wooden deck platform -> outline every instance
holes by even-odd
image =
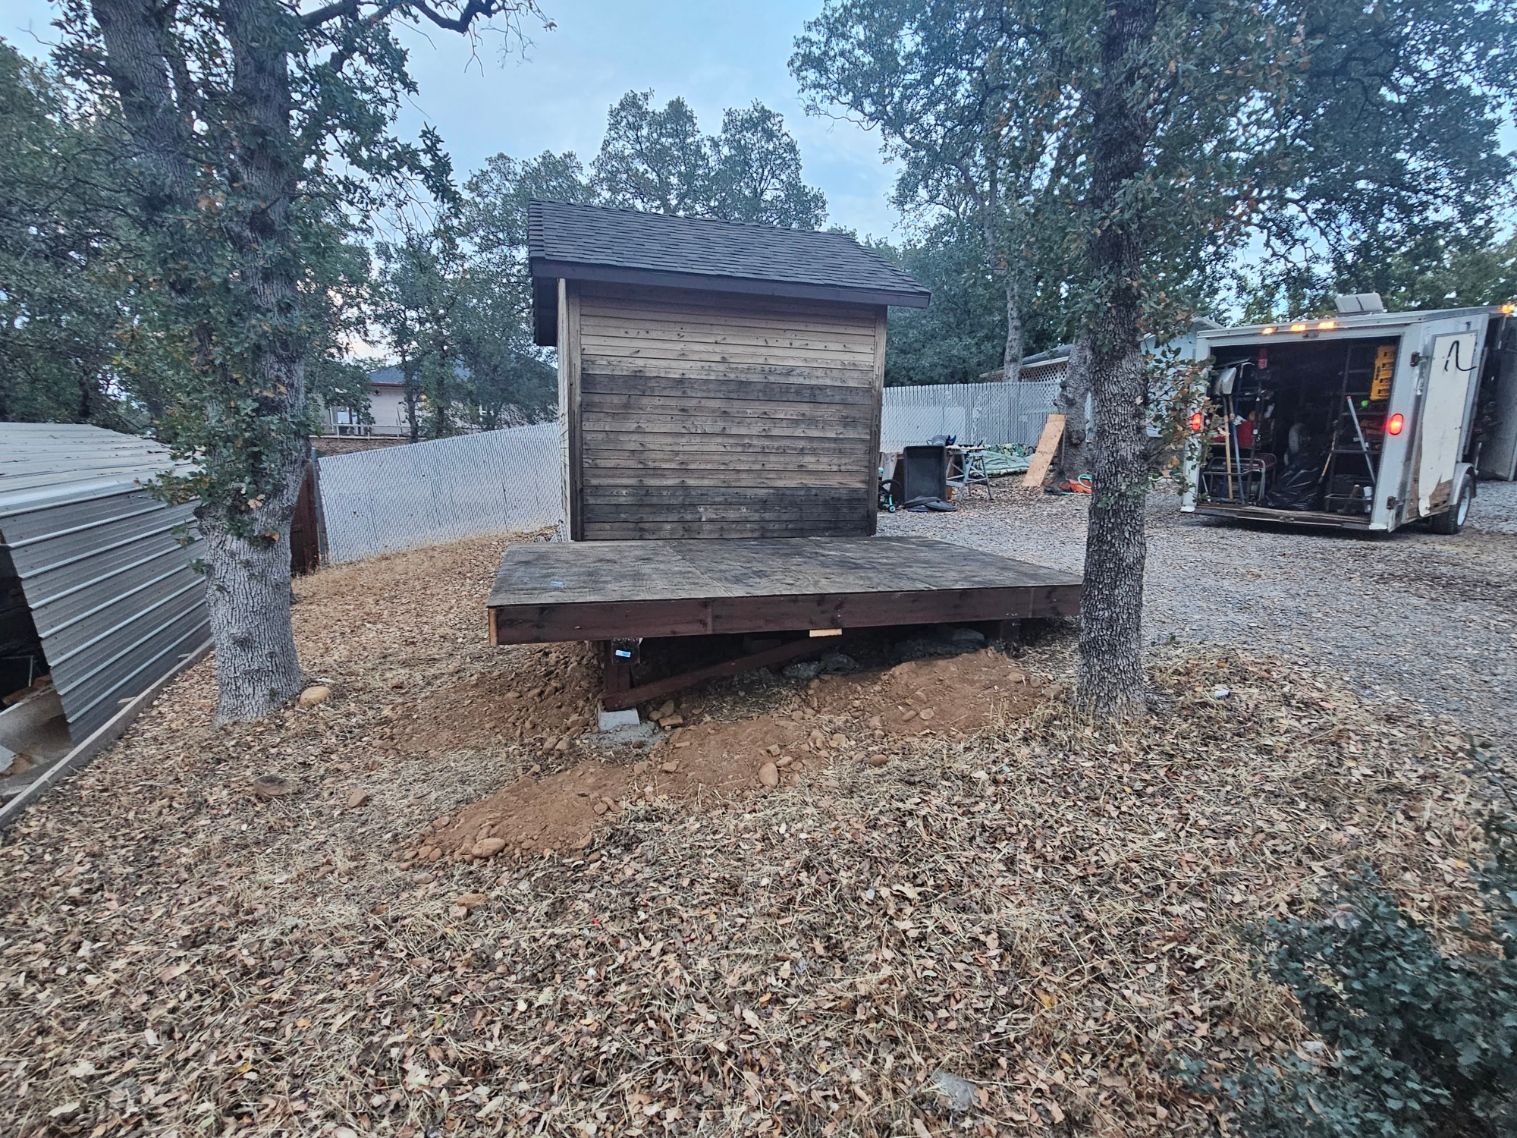
[[[492,644],[613,640],[945,623],[978,623],[1077,614],[1082,583],[1078,576],[932,539],[864,537],[799,537],[772,539],[603,541],[514,545],[507,550],[487,604]]]

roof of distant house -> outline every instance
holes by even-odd
[[[376,386],[384,386],[403,387],[405,382],[404,375],[399,365],[386,365],[368,372],[367,383]],[[470,369],[461,361],[455,359],[453,371],[456,376],[467,379],[471,374]]]
[[[528,250],[534,289],[536,342],[548,347],[556,343],[557,279],[602,281],[874,305],[927,307],[930,292],[883,257],[867,249],[847,234],[806,231],[559,202],[531,201],[528,207]]]

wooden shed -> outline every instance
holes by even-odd
[[[888,306],[926,307],[930,294],[903,272],[843,234],[807,232],[551,202],[529,204],[529,248],[537,344],[558,347],[560,419],[567,472],[565,514],[571,539],[754,538],[871,534],[875,532],[881,400]]]

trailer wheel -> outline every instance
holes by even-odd
[[[1451,508],[1430,518],[1430,527],[1436,533],[1444,535],[1453,535],[1460,532],[1468,518],[1474,494],[1473,478],[1467,472],[1461,480],[1458,494]]]

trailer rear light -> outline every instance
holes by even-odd
[[[1400,413],[1395,413],[1390,416],[1386,424],[1386,432],[1392,436],[1399,436],[1402,432],[1404,428],[1404,416]]]
[[[1198,433],[1204,428],[1204,416],[1202,412],[1198,411],[1191,414],[1189,421],[1189,428],[1191,432]]]

